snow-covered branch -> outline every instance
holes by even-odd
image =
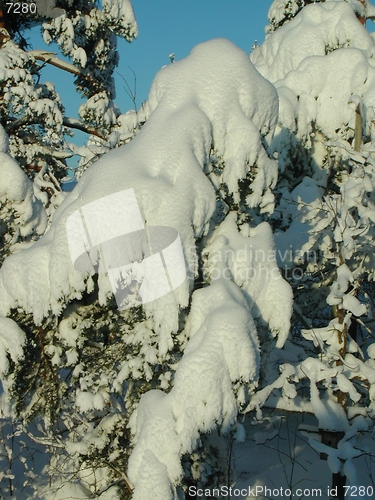
[[[86,133],[97,137],[101,139],[105,139],[105,137],[103,133],[93,127],[89,127],[91,126],[85,124],[79,120],[74,118],[66,117],[63,120],[63,125],[67,127],[76,129]]]
[[[85,73],[85,71],[72,64],[65,61],[57,57],[55,53],[43,51],[44,50],[32,50],[27,53],[31,55],[37,60],[40,60],[44,62],[52,65],[58,68],[66,71],[77,76],[83,77],[85,79],[93,83],[93,81],[91,77]]]

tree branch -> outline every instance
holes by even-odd
[[[12,122],[4,127],[7,134],[13,134],[15,130],[25,125],[29,125],[36,124],[39,122],[34,119],[26,115],[21,116],[23,117],[17,119],[13,117],[7,117],[7,121],[8,120]]]
[[[32,50],[27,53],[32,55],[36,60],[40,60],[75,75],[83,78],[91,83],[95,83],[94,80],[81,69],[74,65],[58,58],[55,53],[43,51],[44,50]]]
[[[67,127],[77,129],[88,134],[93,135],[104,140],[106,139],[105,135],[98,130],[83,123],[77,119],[73,118],[65,117],[63,119],[63,125]],[[12,134],[20,127],[39,123],[39,121],[30,117],[26,115],[21,116],[23,117],[17,119],[13,117],[6,117],[11,123],[4,126],[5,129],[8,134]]]
[[[84,132],[88,134],[93,135],[102,139],[104,140],[107,138],[101,132],[96,129],[85,124],[78,120],[73,118],[65,117],[63,120],[63,125],[67,127],[73,128]]]
[[[120,470],[113,464],[106,460],[103,462],[110,468],[116,472],[126,484],[130,493],[131,492],[134,490],[134,485],[132,484],[130,480],[124,472]]]

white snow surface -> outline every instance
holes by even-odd
[[[9,145],[9,138],[3,127],[0,124],[0,152],[6,153],[7,151],[8,153]]]
[[[179,308],[188,306],[196,262],[195,240],[209,231],[209,224],[216,207],[216,191],[204,172],[212,147],[225,164],[223,179],[234,198],[238,198],[238,180],[244,178],[251,167],[255,173],[251,206],[261,205],[264,197],[269,205],[272,196],[271,189],[277,178],[277,163],[268,157],[262,142],[270,142],[277,119],[278,101],[276,90],[256,70],[245,53],[226,40],[218,39],[197,46],[188,58],[164,68],[158,73],[151,89],[148,103],[150,114],[147,123],[130,143],[108,153],[86,170],[75,188],[56,211],[50,228],[44,236],[29,248],[6,258],[0,272],[0,314],[6,316],[14,306],[33,314],[36,325],[49,313],[60,314],[67,302],[80,297],[88,286],[87,277],[74,269],[68,248],[66,229],[66,221],[73,212],[89,203],[118,192],[133,188],[145,225],[168,226],[178,230],[183,247],[189,270],[188,279],[175,291],[145,306],[145,312],[153,321],[153,330],[159,335],[159,348],[163,354],[174,345],[171,333],[178,330]],[[236,397],[232,386],[233,382],[257,384],[259,359],[258,343],[251,311],[254,303],[265,317],[271,317],[270,297],[276,292],[282,294],[282,279],[267,282],[267,291],[263,291],[259,281],[247,285],[250,291],[243,292],[235,282],[217,279],[207,287],[194,293],[187,330],[190,340],[177,370],[172,391],[167,395],[160,391],[151,391],[142,398],[136,414],[132,418],[133,429],[136,433],[136,446],[129,462],[129,476],[136,486],[134,499],[156,498],[166,500],[174,497],[176,484],[181,476],[180,455],[197,446],[200,432],[207,432],[219,425],[226,430],[236,419],[239,406],[245,403],[243,391]],[[257,229],[242,228],[244,236],[238,234],[229,216],[228,224],[234,246],[240,248],[249,237],[272,248],[273,242],[271,231],[267,224]],[[104,304],[112,293],[108,278],[103,273],[99,278],[99,300]],[[288,327],[285,314],[279,318],[275,314],[271,328],[280,331],[280,339],[284,339]],[[77,403],[84,409],[86,405],[100,407],[103,401],[89,400],[81,393]],[[274,261],[270,268],[278,270]]]
[[[212,431],[218,424],[225,431],[235,422],[239,406],[232,388],[232,383],[238,381],[256,383],[258,375],[259,351],[255,325],[248,305],[243,293],[233,282],[223,279],[218,279],[209,286],[194,292],[190,315],[186,329],[190,339],[177,369],[173,387],[170,393],[166,394],[158,390],[150,391],[142,397],[138,408],[131,418],[133,430],[136,434],[136,445],[129,461],[129,477],[135,487],[133,500],[143,500],[147,498],[158,500],[177,499],[175,487],[183,473],[180,461],[180,456],[195,449],[199,441],[199,433]]]
[[[16,162],[10,155],[5,152],[0,152],[0,205],[10,203],[11,207],[15,213],[15,224],[22,237],[30,234],[35,230],[38,234],[42,234],[46,228],[47,218],[45,211],[41,202],[35,197],[34,193],[33,184]]]
[[[342,1],[335,1],[306,5],[297,16],[274,32],[268,37],[262,45],[254,49],[251,54],[251,59],[261,74],[271,81],[275,82],[285,77],[289,72],[297,69],[302,62],[312,56],[324,56],[331,50],[340,46],[357,48],[365,51],[367,56],[373,55],[373,41],[371,36],[363,25],[359,23],[351,6]]]
[[[372,105],[375,97],[375,65],[372,58],[374,54],[374,41],[364,26],[358,21],[352,8],[346,1],[317,3],[305,6],[297,16],[268,36],[264,43],[251,53],[251,60],[263,76],[273,83],[278,90],[280,101],[280,124],[295,133],[297,137],[307,140],[308,134],[312,132],[311,123],[315,123],[314,131],[318,130],[331,139],[347,138],[348,129],[354,130],[355,108],[359,104],[366,114],[373,113]],[[370,129],[365,131],[374,139],[375,131],[370,114],[367,118]],[[276,140],[282,140],[282,135],[278,139],[281,129],[276,135]],[[282,146],[277,147],[274,140],[275,147],[282,153]]]
[[[23,346],[25,342],[26,336],[19,326],[14,321],[9,318],[0,318],[0,380],[5,375],[6,375],[9,369],[9,365],[8,354],[12,361],[16,362],[23,358]]]
[[[281,348],[284,344],[289,333],[293,299],[293,293],[291,287],[282,277],[276,261],[276,251],[271,227],[266,221],[251,229],[248,224],[244,224],[238,230],[236,222],[236,213],[231,212],[221,224],[215,230],[203,253],[207,256],[206,265],[206,271],[213,283],[216,279],[232,280],[243,289],[254,317],[260,317],[269,324],[271,330],[278,335],[277,347]]]
[[[1,182],[0,187],[0,199],[7,199],[13,202],[20,203],[32,192],[32,183],[13,158],[6,153],[2,152],[0,155]]]
[[[44,236],[30,248],[6,259],[0,272],[0,314],[6,316],[12,307],[18,306],[33,314],[36,323],[40,323],[50,310],[59,315],[65,302],[75,297],[79,298],[85,289],[85,276],[74,269],[69,255],[65,225],[70,214],[87,203],[128,188],[134,188],[140,209],[146,223],[150,225],[165,225],[175,228],[179,233],[185,250],[195,247],[195,238],[203,234],[215,209],[215,191],[202,170],[208,158],[212,144],[228,164],[225,170],[225,178],[232,192],[238,192],[238,179],[246,175],[246,163],[250,158],[254,164],[263,148],[259,131],[269,139],[276,122],[278,105],[277,95],[273,86],[262,78],[252,65],[245,53],[226,40],[218,39],[197,46],[188,58],[162,69],[157,75],[151,89],[149,100],[151,115],[140,133],[128,144],[105,155],[85,172],[77,186],[55,213],[51,228]],[[170,294],[148,306],[147,312],[154,317],[156,331],[169,338],[170,332],[178,328],[178,305],[187,306],[189,296],[189,283],[185,282],[174,295]],[[103,304],[111,293],[109,281],[103,274],[99,277],[100,299]]]
[[[277,82],[276,87],[280,89],[281,113],[282,118],[286,124],[290,124],[293,131],[295,125],[286,117],[286,111],[295,100],[284,92],[284,87],[293,90],[294,96],[298,96],[299,102],[297,107],[298,133],[300,137],[306,136],[310,131],[311,121],[316,122],[323,133],[334,140],[341,137],[334,131],[343,129],[343,124],[348,124],[350,128],[354,130],[355,110],[357,102],[368,105],[373,102],[375,95],[374,85],[375,81],[375,69],[371,62],[362,51],[355,48],[347,48],[343,50],[338,50],[330,53],[324,57],[316,56],[306,59],[294,70],[289,72],[284,79]],[[370,132],[374,134],[373,128]],[[348,79],[348,74],[352,75]]]

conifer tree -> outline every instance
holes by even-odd
[[[24,29],[22,22],[7,33],[0,55],[5,60],[0,141],[5,188],[0,187],[4,261],[0,273],[0,375],[11,409],[2,401],[3,429],[17,426],[17,452],[25,464],[23,474],[15,479],[12,444],[2,439],[7,472],[0,477],[2,491],[14,495],[24,487],[28,495],[50,499],[55,495],[102,498],[174,500],[186,495],[189,484],[212,487],[223,483],[224,470],[217,444],[245,439],[238,415],[251,411],[262,421],[262,409],[314,414],[317,426],[303,429],[312,447],[326,459],[341,500],[345,484],[357,484],[355,457],[368,452],[359,446],[358,434],[373,430],[375,367],[373,342],[375,179],[373,99],[375,84],[373,64],[374,42],[363,23],[373,15],[373,5],[361,0],[316,2],[276,0],[268,12],[270,25],[266,41],[248,56],[228,42],[220,39],[197,46],[187,59],[165,67],[157,74],[144,109],[146,124],[140,129],[136,113],[120,115],[114,103],[112,73],[116,59],[112,32],[130,39],[137,33],[128,1],[105,0],[100,9],[95,2],[60,2],[64,14],[44,18],[43,33],[46,42],[56,41],[71,64],[40,50],[25,50],[14,37]],[[161,254],[165,271],[168,262],[162,238],[139,254],[122,239],[133,268],[117,276],[116,285],[126,291],[121,301],[109,278],[112,268],[103,270],[95,255],[105,256],[105,240],[100,251],[85,245],[93,269],[78,268],[69,251],[78,234],[68,232],[69,218],[77,214],[84,218],[88,206],[93,209],[95,228],[109,228],[120,214],[110,211],[111,196],[128,196],[132,190],[149,243],[156,226],[179,234],[187,279],[172,288],[173,273],[168,274],[169,293],[142,304],[142,261]],[[83,174],[72,194],[66,197],[47,185],[53,177],[58,187],[66,148],[63,137],[69,127],[84,129],[97,141],[99,155],[122,144],[95,163],[88,144]],[[53,86],[38,83],[39,62],[60,66],[76,75],[76,87],[87,99],[77,121],[68,118]],[[42,182],[29,169],[25,159],[47,163]],[[24,456],[42,451],[48,459],[32,470]],[[225,464],[226,482],[231,485],[231,465]]]
[[[11,10],[17,7],[2,2],[0,30],[0,159],[0,261],[37,241],[49,227],[57,208],[66,198],[61,185],[67,175],[67,160],[75,153],[74,140],[68,145],[66,140],[77,129],[84,131],[89,139],[87,148],[79,148],[85,165],[94,155],[91,151],[95,142],[95,155],[100,154],[120,144],[124,134],[128,140],[134,132],[132,117],[130,129],[113,102],[115,95],[112,74],[117,64],[116,35],[131,41],[137,34],[137,28],[130,1],[89,2],[62,2],[54,11],[51,2],[36,1],[37,11],[15,13]],[[19,373],[13,375],[18,386],[11,409],[2,406],[4,456],[12,457],[13,436],[8,443],[4,438],[12,427],[14,432],[23,433],[18,450],[18,464],[26,464],[25,457],[33,454],[33,449],[50,452],[49,466],[43,458],[40,463],[48,465],[47,477],[54,483],[54,468],[66,461],[61,451],[58,423],[55,417],[65,384],[58,386],[54,364],[50,360],[46,343],[51,331],[49,322],[36,326],[29,315],[19,311],[14,314],[27,331],[27,346],[24,365]],[[72,119],[65,114],[64,104],[52,83],[43,83],[43,66],[48,63],[76,75],[76,87],[87,99],[80,110],[81,120]],[[27,469],[15,476],[11,467],[18,467],[14,456],[2,464],[9,473],[0,476],[2,495],[12,495],[22,487],[30,497],[35,489],[43,490],[43,484],[33,482],[33,472]],[[42,34],[39,47],[29,47],[27,40],[27,30],[34,26],[40,26]],[[11,352],[11,360],[15,361],[18,356],[12,349],[11,331],[7,322],[1,330],[6,352]],[[55,40],[68,60],[57,57],[46,48],[44,42]],[[71,475],[75,476],[77,469],[72,466]],[[45,419],[43,424],[38,420],[43,413]],[[57,476],[65,475],[60,467]],[[8,370],[2,364],[2,375]],[[19,340],[23,334],[15,330]],[[75,423],[75,432],[79,432],[79,425]],[[8,390],[5,380],[3,389]],[[121,439],[121,430],[116,439]],[[72,339],[67,343],[72,347]]]
[[[275,201],[272,192],[277,180],[277,164],[266,151],[277,119],[276,89],[257,73],[246,54],[222,39],[199,45],[187,59],[162,69],[155,79],[147,106],[148,121],[132,141],[87,168],[77,186],[55,213],[48,232],[31,247],[5,258],[0,275],[1,314],[18,323],[18,347],[22,343],[24,357],[4,343],[11,359],[4,386],[13,401],[22,429],[33,442],[48,449],[50,459],[34,488],[47,498],[58,490],[67,495],[76,489],[98,497],[108,490],[117,498],[178,498],[190,479],[202,484],[212,484],[222,474],[217,455],[206,434],[218,427],[223,437],[235,434],[237,415],[257,385],[259,368],[258,336],[253,316],[262,316],[269,325],[264,334],[282,347],[288,332],[292,298],[290,288],[282,278],[274,261],[258,263],[252,252],[246,256],[246,265],[236,271],[235,255],[248,244],[256,244],[267,254],[273,247],[272,231],[266,222],[259,224],[263,214],[272,213]],[[120,189],[133,189],[146,224],[172,228],[181,235],[187,276],[179,289],[147,304],[119,311],[106,272],[93,277],[74,268],[67,245],[67,217],[75,204],[95,202],[99,196],[110,196]],[[270,291],[283,295],[284,301],[274,318]],[[247,267],[255,269],[258,264],[267,277],[254,280],[245,272]],[[154,489],[147,476],[153,473],[160,487]],[[216,81],[216,91],[213,95],[205,82]],[[209,367],[206,377],[200,375],[200,367]],[[159,445],[152,436],[166,435]],[[17,289],[7,290],[11,279]],[[97,211],[96,217],[105,216],[107,211]],[[175,417],[179,421],[176,429],[171,423]]]
[[[280,99],[280,113],[278,129],[273,144],[282,170],[280,184],[280,203],[272,217],[277,229],[275,236],[295,297],[294,312],[293,342],[301,348],[296,364],[286,362],[281,367],[281,376],[254,396],[251,408],[261,407],[263,403],[290,411],[311,412],[317,417],[316,430],[305,431],[311,445],[327,459],[332,473],[332,487],[337,489],[339,499],[345,498],[345,484],[359,484],[353,460],[364,452],[355,442],[361,431],[370,432],[373,427],[374,342],[372,305],[374,300],[373,272],[374,232],[374,162],[372,143],[374,139],[372,97],[375,76],[372,63],[375,46],[363,23],[373,15],[374,7],[368,2],[317,2],[312,5],[299,5],[292,14],[290,2],[275,2],[269,10],[270,33],[262,46],[254,50],[251,57],[261,73],[276,85]],[[293,59],[284,59],[294,45]],[[311,396],[304,396],[307,382]],[[345,22],[346,28],[340,31]]]
[[[9,253],[13,245],[23,241],[27,243],[40,235],[46,226],[45,216],[50,217],[65,197],[60,184],[67,175],[67,160],[78,150],[82,156],[81,163],[86,166],[92,158],[122,143],[124,134],[127,140],[134,132],[134,120],[129,126],[113,103],[114,91],[112,74],[118,61],[116,46],[116,35],[131,41],[138,33],[131,5],[128,1],[106,1],[100,10],[96,2],[66,2],[53,9],[50,1],[32,3],[36,10],[31,9],[31,4],[24,3],[22,7],[29,6],[27,12],[12,12],[16,7],[13,3],[3,4],[1,11],[0,59],[2,71],[0,81],[1,151],[11,156],[32,182],[29,186],[27,198],[21,207],[16,206],[20,198],[25,199],[25,192],[9,194],[3,187],[2,198],[8,202],[1,207],[4,224],[2,256]],[[76,75],[76,89],[89,99],[80,108],[82,121],[66,116],[64,106],[52,83],[42,83],[44,64],[51,64]],[[40,25],[45,42],[56,41],[71,62],[60,59],[54,54],[44,49],[33,50],[27,44],[27,29],[36,25]],[[87,132],[89,139],[87,148],[76,148],[73,141],[68,145],[66,138],[77,129]],[[20,233],[19,225],[28,222]],[[11,175],[23,175],[17,172]],[[40,202],[44,208],[39,207]]]

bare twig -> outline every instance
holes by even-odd
[[[111,463],[107,461],[104,461],[105,464],[110,468],[117,473],[126,484],[130,492],[131,492],[134,490],[134,486],[129,479],[126,474]]]
[[[123,75],[118,72],[117,73],[121,78],[124,81],[125,85],[124,89],[126,93],[129,97],[133,103],[134,109],[138,117],[138,113],[136,100],[137,86],[137,79],[134,70],[129,66],[130,71],[133,73],[134,81],[133,88],[132,90],[127,80]]]

